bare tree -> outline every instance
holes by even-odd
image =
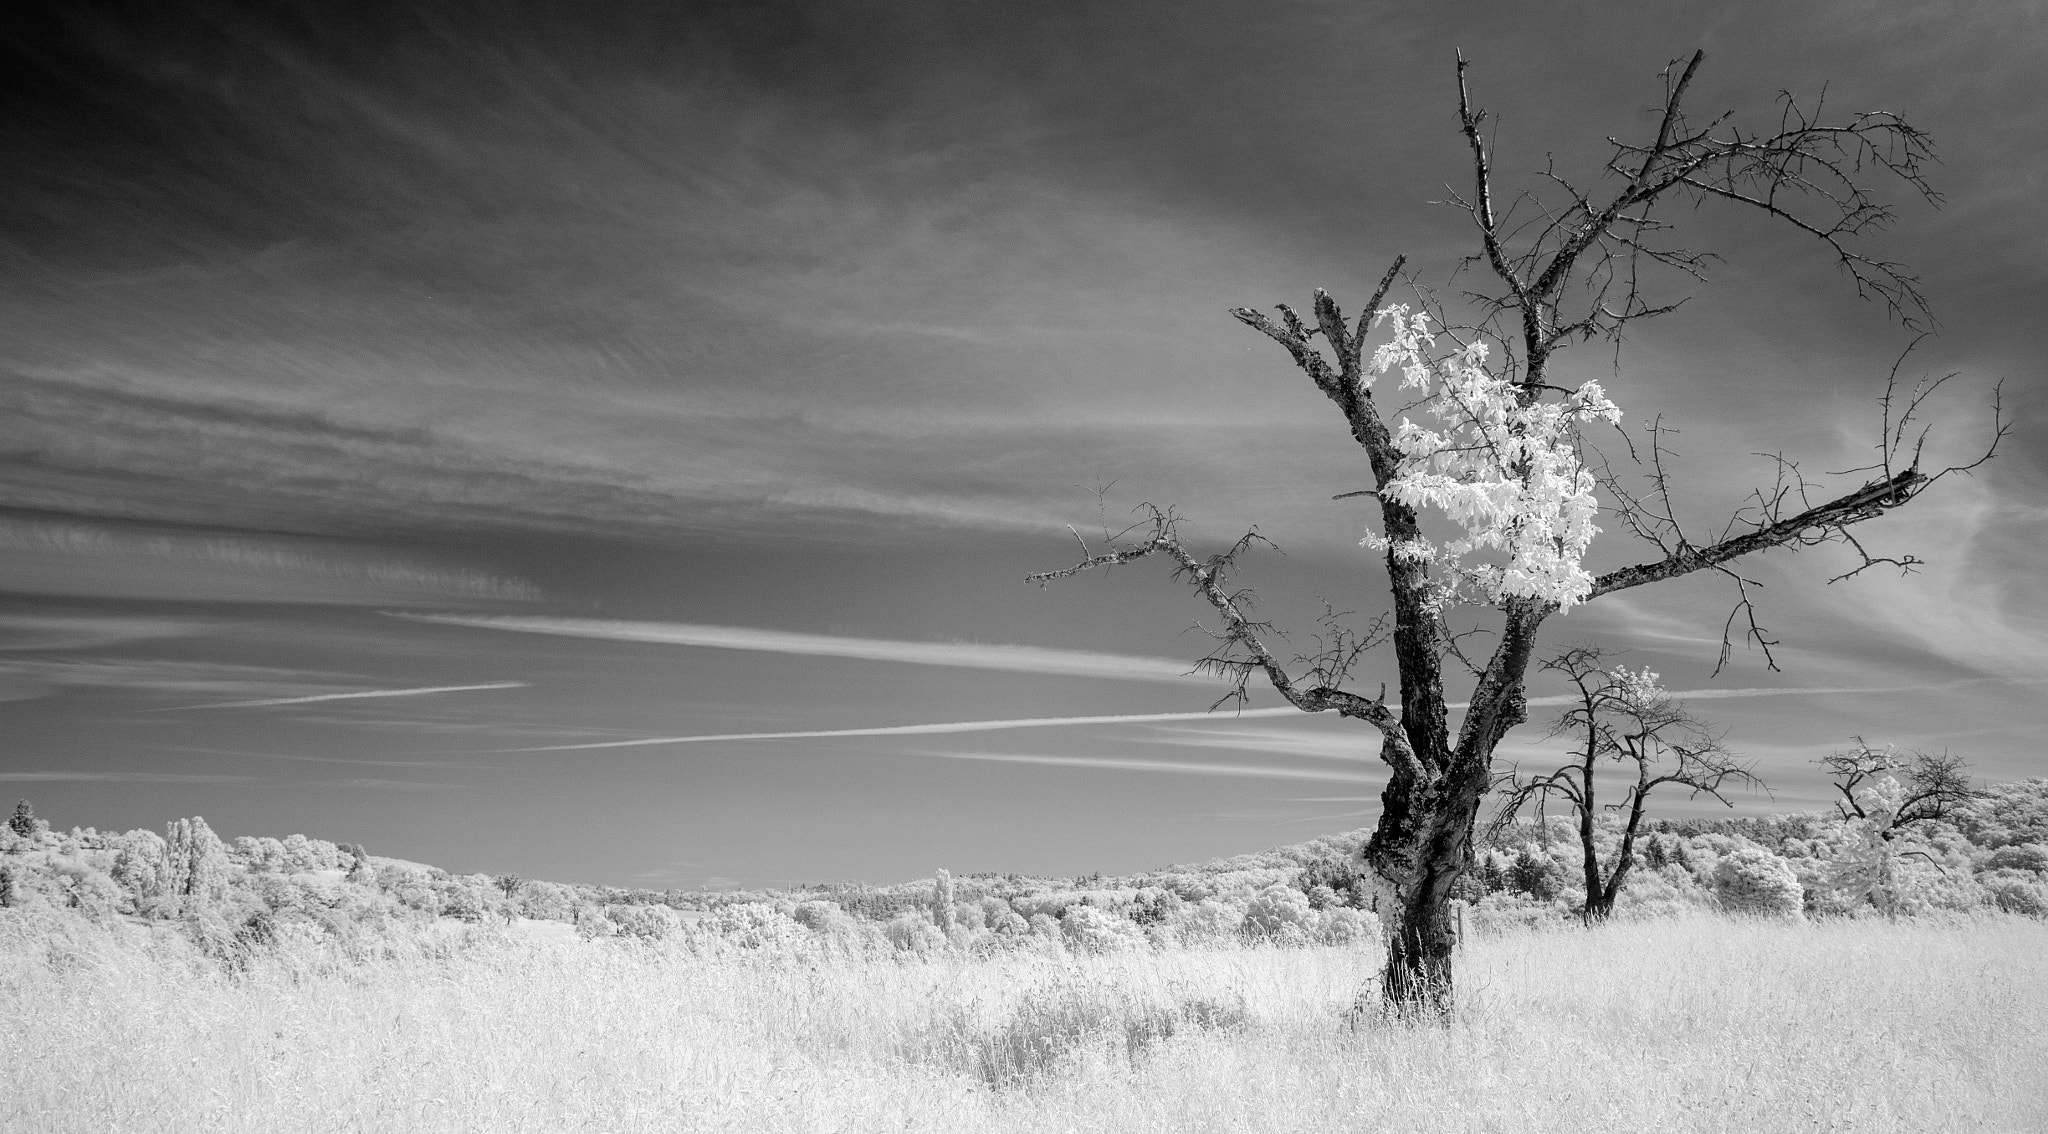
[[[1480,317],[1462,328],[1437,318],[1456,350],[1439,349],[1429,329],[1402,308],[1381,309],[1405,262],[1397,257],[1355,323],[1326,291],[1315,291],[1310,322],[1282,304],[1278,320],[1246,307],[1231,314],[1277,342],[1337,408],[1369,461],[1376,485],[1354,495],[1376,497],[1389,587],[1399,700],[1348,688],[1352,666],[1380,636],[1338,634],[1314,655],[1283,658],[1235,577],[1239,557],[1260,540],[1253,532],[1222,553],[1199,555],[1184,542],[1176,513],[1147,505],[1143,521],[1066,569],[1030,576],[1038,583],[1159,554],[1216,614],[1216,649],[1197,665],[1231,682],[1223,702],[1242,700],[1257,677],[1303,712],[1333,711],[1373,727],[1390,774],[1375,831],[1364,848],[1389,957],[1380,987],[1391,1008],[1446,1010],[1453,1004],[1451,889],[1466,868],[1478,809],[1494,783],[1492,756],[1503,735],[1526,718],[1524,682],[1542,622],[1566,605],[1708,569],[1735,577],[1746,607],[1749,587],[1727,564],[1758,551],[1839,542],[1860,551],[1848,528],[1905,504],[1958,467],[1923,471],[1919,436],[1910,432],[1929,390],[1901,394],[1889,384],[1878,457],[1857,487],[1816,501],[1792,464],[1709,542],[1696,542],[1672,512],[1654,434],[1647,494],[1612,494],[1629,530],[1655,545],[1655,558],[1592,578],[1580,568],[1594,477],[1577,464],[1575,421],[1618,414],[1592,382],[1570,391],[1551,384],[1549,360],[1569,343],[1603,337],[1618,343],[1626,327],[1679,306],[1646,300],[1637,283],[1644,262],[1698,277],[1708,258],[1664,242],[1668,224],[1652,216],[1659,204],[1720,201],[1758,210],[1812,237],[1843,266],[1857,290],[1917,328],[1928,318],[1916,281],[1903,267],[1862,253],[1857,239],[1893,219],[1866,182],[1887,175],[1930,202],[1938,199],[1923,175],[1934,156],[1927,136],[1896,115],[1879,111],[1832,120],[1786,96],[1776,126],[1758,132],[1689,117],[1683,103],[1702,56],[1667,69],[1655,130],[1644,142],[1611,141],[1607,192],[1597,197],[1546,170],[1562,204],[1528,193],[1500,211],[1482,113],[1469,102],[1463,57],[1457,61],[1458,123],[1472,153],[1472,192],[1452,198],[1475,224],[1481,251],[1469,261],[1491,278],[1467,292]],[[1406,384],[1419,384],[1450,437],[1387,422],[1371,382],[1398,363]],[[1496,641],[1490,656],[1471,661],[1447,614],[1461,605],[1483,616]],[[1518,503],[1474,528],[1472,507],[1445,507],[1453,493],[1498,489]],[[1443,688],[1447,659],[1469,668],[1475,684],[1455,732]],[[1425,507],[1465,526],[1465,539],[1433,544],[1422,526]],[[1507,566],[1460,567],[1455,554],[1477,547],[1510,554]],[[1367,356],[1367,337],[1380,314],[1392,315],[1393,339]],[[1916,560],[1866,556],[1855,572],[1884,561],[1908,570]],[[1501,378],[1484,373],[1488,350],[1500,352]],[[1994,409],[1993,439],[1986,460],[2005,426]]]
[[[1732,805],[1722,792],[1734,786],[1760,786],[1761,781],[1722,744],[1723,734],[1689,712],[1684,704],[1656,685],[1656,674],[1604,667],[1608,654],[1596,646],[1578,645],[1542,663],[1541,669],[1562,674],[1576,688],[1576,701],[1553,722],[1549,735],[1573,737],[1579,745],[1570,762],[1546,774],[1524,777],[1516,767],[1502,777],[1503,801],[1495,818],[1496,829],[1515,819],[1532,801],[1539,806],[1554,796],[1569,805],[1578,823],[1585,893],[1583,915],[1589,923],[1609,917],[1634,863],[1633,849],[1651,792],[1669,783]],[[1620,843],[1608,865],[1602,865],[1595,838],[1600,810],[1597,779],[1601,766],[1617,762],[1634,775],[1619,801],[1605,806],[1624,815]]]
[[[1844,820],[1869,820],[1878,805],[1865,789],[1875,787],[1885,778],[1896,778],[1899,784],[1897,798],[1884,804],[1890,816],[1881,836],[1887,840],[1914,826],[1949,818],[1959,806],[1984,794],[1971,786],[1965,759],[1946,753],[1936,755],[1917,751],[1901,752],[1895,745],[1876,750],[1861,736],[1851,737],[1854,747],[1825,756],[1819,762],[1843,798],[1834,805]]]

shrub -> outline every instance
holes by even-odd
[[[442,911],[442,895],[430,885],[422,882],[405,882],[390,891],[402,906],[417,911],[430,917],[439,917]]]
[[[2048,917],[2048,885],[2039,874],[2014,870],[1999,870],[1980,876],[1979,880],[1993,903],[2000,909],[2031,917]]]
[[[1324,943],[1336,945],[1348,945],[1364,940],[1377,929],[1377,917],[1349,906],[1340,906],[1323,910],[1316,934],[1317,939]]]
[[[1987,866],[1996,870],[2012,870],[2048,873],[2048,846],[2040,843],[2027,843],[2000,847],[1988,857]]]
[[[349,883],[365,886],[377,886],[377,873],[363,846],[357,844],[349,847],[350,863],[345,879]]]
[[[1311,914],[1311,907],[1307,896],[1291,886],[1273,885],[1258,892],[1247,905],[1243,926],[1247,935],[1270,940],[1288,942],[1306,940]]]
[[[725,906],[699,923],[697,928],[730,944],[747,949],[790,949],[808,939],[808,932],[789,913],[768,902],[746,902]]]
[[[139,908],[141,903],[164,892],[167,843],[153,831],[139,829],[110,840],[116,851],[110,874],[114,882],[126,892],[129,902]]]
[[[1225,902],[1212,898],[1207,898],[1182,908],[1174,926],[1181,940],[1186,943],[1217,942],[1235,937],[1244,922],[1244,911]]]
[[[906,911],[888,922],[884,928],[885,936],[892,946],[899,951],[920,953],[944,948],[947,943],[946,934],[931,921],[929,915],[922,911]]]
[[[683,923],[681,917],[664,905],[626,905],[609,907],[605,911],[605,916],[616,928],[617,935],[648,940],[660,940],[679,930]]]
[[[1744,846],[1719,857],[1712,876],[1712,890],[1723,908],[1731,912],[1765,916],[1799,916],[1803,910],[1804,896],[1796,874],[1787,860],[1760,847]]]
[[[573,922],[576,916],[575,894],[566,887],[558,884],[539,881],[527,881],[522,883],[515,897],[517,910],[522,916],[534,919]]]
[[[1092,906],[1075,905],[1068,908],[1061,916],[1059,924],[1063,936],[1070,947],[1078,951],[1094,953],[1113,952],[1145,945],[1145,939],[1141,930],[1128,920]]]
[[[81,863],[67,862],[57,867],[65,888],[66,905],[96,920],[110,917],[117,912],[124,898],[123,892],[110,877]]]

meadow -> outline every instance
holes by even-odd
[[[1450,1023],[1414,1024],[1350,1010],[1380,961],[1376,945],[1229,943],[1102,952],[845,949],[820,939],[738,945],[706,933],[592,938],[531,923],[427,923],[350,952],[317,935],[287,936],[223,962],[168,927],[120,918],[96,923],[46,910],[0,910],[0,1129],[28,1131],[954,1131],[2039,1131],[2048,1124],[2048,923],[1997,912],[1922,918],[1759,919],[1695,913],[1606,924],[1476,931],[1460,952],[1461,1009]]]

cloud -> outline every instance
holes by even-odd
[[[873,736],[945,734],[1030,728],[1112,724],[1144,724],[1185,721],[1229,721],[1260,718],[1299,718],[1305,715],[1293,707],[1273,707],[1229,712],[1194,712],[1004,719],[842,729],[722,734],[699,734],[493,750],[497,752],[551,752],[732,741],[779,740]],[[1371,759],[1377,752],[1366,753],[1355,736],[1321,738],[1314,734],[1284,730],[1242,732],[1221,724],[1215,730],[1186,730],[1193,735],[1178,742],[1198,745],[1283,752],[1307,757],[1348,760]],[[1741,689],[1674,691],[1675,696],[1731,699],[1806,694],[1920,691],[1927,686],[1851,688]],[[1529,705],[1559,705],[1571,703],[1570,697],[1529,698]],[[1452,710],[1467,708],[1465,701],[1448,704]]]
[[[307,695],[195,705],[177,707],[181,709],[211,709],[263,707],[370,698],[396,698],[469,691],[506,689],[528,687],[528,683],[519,681],[507,681],[483,684],[375,690]]]
[[[264,753],[181,746],[165,746],[163,750],[238,758],[292,762],[325,763],[411,768],[445,768],[489,770],[502,770],[502,766],[460,761],[373,759],[295,754]]]
[[[390,616],[412,621],[515,632],[673,645],[886,661],[910,664],[990,669],[1092,678],[1213,684],[1213,678],[1188,673],[1188,664],[1179,660],[998,644],[924,642],[844,637],[730,626],[519,616],[430,615],[396,613]]]
[[[107,615],[40,615],[36,616],[0,616],[0,650],[82,650],[137,641],[195,636],[210,629],[209,624],[188,620]]]
[[[174,773],[143,771],[123,772],[51,771],[31,772],[0,772],[0,781],[11,782],[108,782],[214,783],[219,784],[257,782],[257,777],[241,775]]]
[[[536,588],[522,580],[370,552],[342,541],[278,535],[233,535],[161,525],[0,517],[0,589],[24,593],[175,600],[381,604],[397,601],[466,600],[530,600],[540,596]],[[102,618],[104,632],[159,637],[188,632],[191,624],[162,620],[127,619],[125,626]]]
[[[1155,730],[1165,735],[1145,738],[1151,743],[1176,744],[1265,752],[1279,755],[1356,762],[1378,762],[1380,734],[1376,730],[1361,726],[1350,730],[1320,732],[1288,728],[1240,729],[1221,724],[1208,728],[1164,728]]]
[[[1353,782],[1368,782],[1368,776],[1321,770],[1253,765],[1229,765],[1176,761],[1153,761],[1108,757],[944,751],[925,751],[915,755],[950,759],[1015,763],[1112,771],[1133,771],[1172,774]]]
[[[322,671],[171,659],[20,659],[0,660],[0,685],[10,689],[14,698],[44,697],[65,688],[120,689],[161,695],[259,698],[300,696],[312,689],[328,692],[347,691],[338,683],[351,680],[349,675]]]
[[[309,781],[299,786],[316,787],[407,791],[416,790],[443,790],[465,786],[460,784],[437,782],[406,781],[375,778],[351,778],[330,780]]]
[[[1204,712],[1007,719],[847,729],[735,734],[709,734],[635,739],[526,748],[492,750],[499,752],[539,752],[599,749],[723,741],[772,740],[875,736],[946,734],[1023,728],[1135,723],[1204,719],[1216,715]],[[1245,717],[1292,715],[1299,711],[1289,707],[1247,710],[1234,715]]]

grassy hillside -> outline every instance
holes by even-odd
[[[1354,1011],[1383,958],[1351,866],[1362,832],[1122,878],[937,877],[893,886],[830,884],[777,892],[649,893],[447,872],[301,836],[221,842],[196,818],[156,832],[56,831],[23,812],[0,836],[0,1129],[50,1131],[602,1130],[1291,1131],[1349,1130],[2030,1131],[2048,1127],[2048,926],[2048,779],[2007,786],[1892,846],[1884,915],[1846,880],[1866,877],[1867,830],[1824,815],[1661,827],[1641,844],[1640,877],[1614,923],[1589,931],[1572,920],[1571,845],[1553,828],[1514,826],[1480,851],[1468,892],[1457,1017],[1423,1028]]]

